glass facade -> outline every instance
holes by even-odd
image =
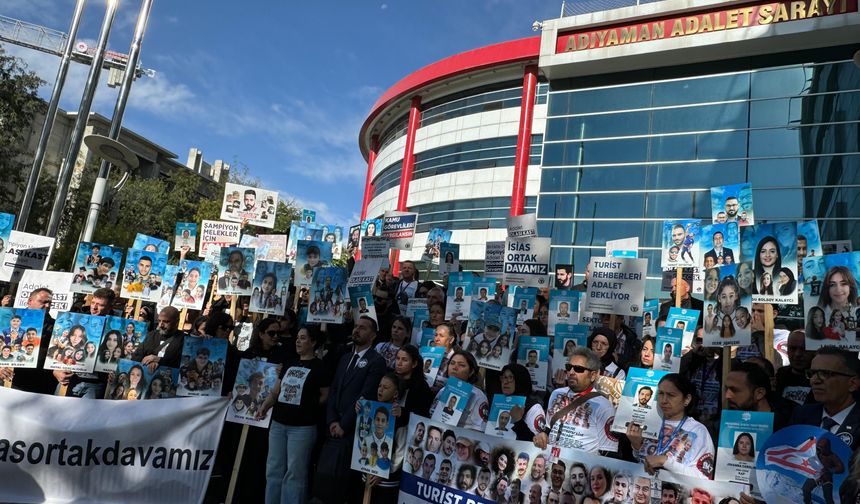
[[[710,219],[709,187],[744,182],[751,182],[757,221],[818,219],[823,240],[852,239],[856,251],[860,245],[860,70],[850,60],[854,48],[830,48],[823,50],[555,81],[550,86],[546,131],[544,135],[541,186],[537,209],[540,236],[553,236],[553,260],[558,263],[574,262],[576,272],[583,272],[590,255],[602,255],[606,240],[640,236],[641,256],[649,259],[649,277],[660,276],[659,239],[662,220],[680,218]]]
[[[494,229],[505,228],[507,219],[510,214],[511,197],[501,197],[481,198],[446,201],[410,207],[410,211],[418,213],[417,232],[427,232],[433,228],[441,228],[449,230],[476,229]],[[525,206],[525,213],[534,213],[537,197],[526,197]]]
[[[438,175],[442,175],[475,169],[514,166],[516,151],[516,136],[507,136],[459,143],[428,150],[415,155],[412,180]],[[388,189],[399,186],[401,177],[402,161],[398,161],[384,169],[373,182],[372,198]],[[542,135],[532,135],[532,145],[530,155],[530,165],[539,165],[541,159]]]
[[[422,105],[422,116],[419,128],[441,121],[476,113],[520,106],[522,90],[522,81],[509,81],[489,86],[485,86],[446,96]],[[379,151],[399,138],[406,135],[409,113],[406,112],[384,130],[380,137]],[[535,100],[536,104],[547,104],[548,83],[538,83]]]

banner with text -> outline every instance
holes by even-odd
[[[626,316],[642,316],[646,278],[647,264],[647,259],[621,258],[601,258],[597,257],[590,260],[590,275],[587,287],[585,311],[592,312],[614,314]]]
[[[226,398],[218,397],[162,401],[86,401],[3,389],[0,393],[0,425],[17,427],[6,432],[8,450],[0,450],[0,479],[11,483],[4,487],[4,501],[12,502],[145,503],[178,503],[201,502],[211,474],[226,409]]]
[[[531,237],[529,238],[507,238],[505,247],[504,268],[504,282],[510,285],[515,285],[525,287],[535,287],[542,288],[548,286],[551,238],[541,238]]]
[[[387,211],[384,215],[382,231],[382,237],[390,239],[391,244],[391,248],[402,250],[412,250],[418,214],[416,213],[393,211]]]

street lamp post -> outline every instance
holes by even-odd
[[[118,140],[122,129],[122,123],[126,105],[135,76],[135,72],[139,62],[141,47],[153,0],[142,0],[135,31],[129,52],[129,61],[127,62],[125,74],[118,94],[108,136],[111,140]],[[102,156],[102,160],[91,198],[89,212],[81,236],[80,240],[86,242],[91,241],[105,197],[105,190],[110,170],[109,158]]]
[[[68,193],[70,183],[83,138],[84,132],[104,60],[105,51],[118,4],[118,0],[108,0],[105,15],[94,55],[71,136],[69,148],[60,170],[58,177],[57,189],[46,234],[50,237],[56,237],[60,224]]]

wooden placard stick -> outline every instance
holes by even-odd
[[[363,504],[370,504],[371,500],[372,488],[374,488],[370,485],[370,481],[371,475],[365,475],[366,479],[364,491],[363,496]]]
[[[188,308],[182,308],[180,312],[179,320],[177,328],[181,331],[185,330],[184,329],[184,325],[187,317]]]
[[[682,297],[680,293],[681,285],[683,278],[683,267],[676,267],[676,277],[675,300],[675,307],[680,308],[681,306]]]
[[[722,350],[722,354],[721,358],[722,362],[721,396],[722,398],[722,407],[725,411],[728,407],[726,397],[726,382],[727,376],[731,370],[731,360],[732,346],[725,346]]]
[[[774,316],[773,305],[767,302],[764,306],[764,357],[776,366],[774,359]]]
[[[136,321],[139,317],[142,305],[142,300],[139,299],[135,301],[135,307],[133,317]]]
[[[235,323],[236,317],[236,311],[237,307],[238,297],[237,295],[232,295],[231,297],[230,306],[230,310],[229,312]]]
[[[240,468],[249,429],[249,425],[243,425],[236,456],[234,462],[225,503],[226,504],[232,504],[233,498],[235,491]]]

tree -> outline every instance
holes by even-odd
[[[6,54],[0,45],[0,171],[3,175],[3,189],[0,189],[0,212],[4,212],[17,214],[32,163],[32,153],[26,152],[26,141],[35,117],[46,110],[46,103],[38,97],[38,88],[45,83],[33,71],[28,71],[26,66],[20,59]],[[42,182],[40,177],[40,193],[36,195],[35,212],[46,199],[45,195],[52,189]]]

